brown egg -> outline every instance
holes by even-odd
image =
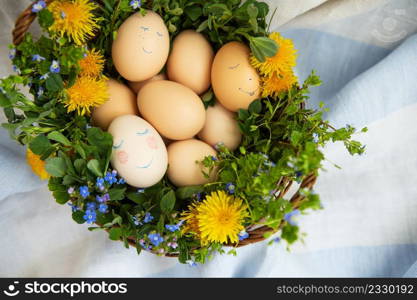
[[[117,36],[113,43],[112,50],[112,56],[114,64],[117,70],[125,79],[135,82],[147,80],[158,74],[166,63],[168,57],[170,40],[168,30],[163,20],[159,15],[152,11],[147,11],[145,17],[139,12],[129,17],[120,27],[118,31]]]
[[[144,81],[138,82],[130,82],[128,83],[133,92],[137,94],[143,86],[150,82],[154,81],[163,80],[167,80],[167,77],[165,73],[162,73],[155,76],[150,79]]]
[[[102,129],[106,131],[112,121],[116,118],[123,115],[137,115],[138,111],[135,94],[125,85],[111,78],[108,82],[108,92],[110,96],[109,100],[102,105],[94,109],[92,116],[93,124],[100,127]]]
[[[173,47],[167,63],[167,73],[170,80],[180,83],[192,89],[196,93],[200,95],[209,89],[211,78],[211,69],[214,57],[214,52],[210,44],[203,35],[193,30],[186,30],[179,34],[175,39],[173,43]]]
[[[176,82],[161,80],[147,83],[140,91],[137,98],[139,110],[142,116],[155,127],[160,134],[169,139],[174,140],[182,140],[192,138],[203,128],[205,121],[205,109],[201,99],[190,89]]]
[[[219,102],[227,109],[233,111],[237,111],[240,109],[247,109],[251,103],[260,96],[260,78],[256,70],[251,66],[249,61],[250,55],[250,48],[239,42],[230,42],[222,47],[218,52],[215,57],[212,68],[212,86],[215,94]]]
[[[237,122],[236,118],[236,114],[227,110],[223,106],[218,103],[213,107],[209,107],[206,111],[206,122],[202,130],[198,135],[199,138],[212,146],[216,146],[217,144],[222,143],[231,151],[235,150],[241,143],[242,135]]]
[[[169,163],[167,174],[170,181],[178,187],[206,184],[215,180],[217,176],[217,170],[213,170],[210,175],[210,180],[203,175],[203,171],[207,173],[210,171],[204,168],[201,162],[205,157],[212,156],[216,157],[217,152],[209,145],[201,141],[193,139],[188,139],[190,140],[178,141],[173,143],[168,146],[168,165]]]

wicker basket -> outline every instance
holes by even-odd
[[[20,14],[16,21],[14,29],[12,33],[14,46],[22,42],[25,34],[35,19],[37,14],[31,12],[33,4],[31,4],[25,11]],[[275,232],[272,228],[265,226],[260,226],[255,224],[245,229],[250,236],[237,244],[229,245],[225,245],[227,246],[240,247],[265,240],[265,234],[270,234]],[[316,182],[317,178],[316,174],[311,174],[303,179],[297,191],[292,195],[290,195],[290,201],[292,204],[294,209],[297,209],[305,198],[299,191],[303,189],[312,189]],[[277,196],[279,198],[283,197],[287,195],[294,181],[286,177],[282,177],[277,184],[277,189],[279,192]],[[137,243],[136,238],[132,237],[128,241],[130,245],[136,247]],[[167,257],[178,257],[178,254],[166,254]],[[46,0],[47,5],[55,0]],[[283,227],[284,220],[279,227]],[[95,1],[100,3],[102,1]]]

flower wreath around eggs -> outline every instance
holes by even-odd
[[[321,208],[319,196],[312,189],[324,158],[321,148],[328,142],[342,141],[352,155],[364,153],[364,146],[350,138],[356,130],[350,126],[336,129],[323,119],[324,107],[308,108],[309,88],[321,84],[314,72],[301,83],[295,75],[296,53],[292,41],[275,32],[270,32],[268,22],[270,14],[268,5],[259,1],[145,0],[50,0],[35,1],[18,19],[10,52],[14,74],[0,80],[0,103],[9,122],[1,125],[10,132],[11,137],[27,147],[27,159],[34,172],[49,182],[49,188],[57,202],[71,206],[73,220],[80,224],[89,224],[89,230],[107,232],[111,240],[120,240],[136,248],[139,253],[144,250],[163,256],[178,257],[181,263],[203,263],[216,252],[235,254],[237,247],[267,239],[270,244],[284,239],[290,245],[302,236],[296,221],[298,215]],[[44,34],[36,38],[26,31],[35,16]]]

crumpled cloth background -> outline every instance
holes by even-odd
[[[9,139],[7,133],[0,129],[0,276],[68,276],[115,277],[121,276],[154,277],[261,277],[284,276],[299,277],[339,276],[348,277],[389,276],[417,276],[417,132],[417,34],[417,0],[269,0],[272,8],[278,8],[272,27],[294,40],[299,52],[297,72],[302,80],[314,68],[322,78],[325,85],[313,90],[310,106],[315,108],[321,100],[332,110],[325,117],[338,126],[349,124],[368,127],[370,132],[356,136],[367,146],[366,155],[351,158],[339,143],[330,145],[325,149],[329,162],[322,173],[315,190],[322,195],[324,210],[300,217],[301,230],[306,234],[303,242],[292,246],[289,253],[283,243],[268,246],[264,243],[239,248],[237,257],[217,255],[211,262],[195,267],[180,264],[174,259],[157,257],[146,252],[138,257],[134,249],[126,250],[121,243],[109,241],[104,232],[89,232],[84,225],[78,225],[72,221],[69,207],[56,204],[48,191],[45,183],[38,180],[25,163],[24,150]],[[0,77],[11,72],[7,46],[11,41],[10,33],[15,19],[28,4],[29,0],[0,0]],[[335,169],[330,162],[336,162],[343,170]]]

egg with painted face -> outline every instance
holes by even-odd
[[[216,55],[213,63],[211,76],[213,89],[217,99],[227,109],[235,112],[241,109],[247,109],[252,102],[260,97],[260,78],[258,72],[250,65],[250,48],[239,42],[230,42],[221,48]]]
[[[135,82],[143,81],[151,78],[159,73],[165,64],[168,58],[170,41],[168,30],[162,18],[156,13],[152,11],[146,11],[146,15],[143,15],[139,12],[129,17],[120,27],[112,46],[112,56],[114,64],[117,70],[125,79]]]
[[[147,122],[138,116],[130,115],[124,115],[113,120],[109,127],[108,131],[113,137],[113,149],[111,159],[112,166],[129,185],[139,188],[146,188],[154,185],[162,179],[167,169],[168,161],[167,149],[161,137],[155,129]]]

